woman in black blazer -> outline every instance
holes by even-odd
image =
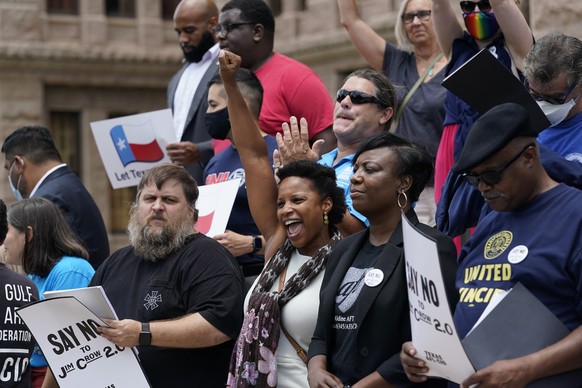
[[[421,385],[408,382],[401,365],[399,355],[402,344],[411,339],[401,220],[401,212],[420,230],[436,239],[448,298],[453,308],[457,298],[454,283],[456,268],[456,249],[449,237],[426,225],[420,223],[410,203],[415,202],[432,174],[432,164],[426,152],[392,133],[384,133],[368,139],[354,155],[354,174],[351,180],[351,195],[354,208],[368,218],[371,227],[340,241],[329,260],[321,291],[317,326],[309,350],[309,387],[352,387],[437,386],[447,383],[442,380],[431,380]]]

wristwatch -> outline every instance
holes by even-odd
[[[142,322],[141,325],[141,330],[139,336],[139,345],[151,345],[152,339],[152,335],[150,331],[150,324],[147,322]]]
[[[261,249],[263,245],[261,236],[255,235],[253,237],[252,245],[253,249],[252,253],[256,253],[261,250]]]

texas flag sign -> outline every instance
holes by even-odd
[[[166,145],[177,141],[173,125],[172,115],[170,109],[155,111],[94,122],[90,123],[97,147],[109,179],[114,189],[134,186],[138,184],[145,171],[157,165],[171,162],[166,153]]]
[[[110,134],[123,165],[126,166],[135,162],[156,162],[162,159],[164,156],[163,152],[155,136],[150,120],[140,125],[124,125],[120,124],[115,126],[110,130]]]

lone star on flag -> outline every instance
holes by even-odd
[[[117,146],[119,149],[120,150],[124,150],[126,147],[125,142],[126,141],[121,138],[118,138]]]

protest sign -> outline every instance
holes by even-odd
[[[176,142],[171,109],[155,111],[127,116],[90,123],[95,141],[109,179],[114,189],[134,186],[138,184],[145,171],[155,166],[171,162],[166,152],[167,144]]]
[[[217,234],[224,233],[230,216],[237,192],[241,183],[241,178],[235,179],[209,185],[199,186],[199,197],[196,206],[199,212],[198,221],[196,225],[197,231],[211,237]]]
[[[118,346],[103,338],[97,331],[97,327],[105,325],[98,317],[74,297],[63,297],[42,300],[21,308],[17,312],[33,334],[48,363],[55,378],[61,388],[74,388],[90,386],[104,388],[118,388],[125,387],[140,388],[150,387],[136,356],[131,349]]]
[[[115,311],[101,286],[90,287],[64,290],[47,291],[42,295],[46,299],[59,297],[72,296],[78,300],[98,317],[110,319],[119,320]]]
[[[475,371],[464,350],[455,328],[445,290],[438,254],[436,242],[413,227],[403,213],[402,222],[410,314],[412,337],[413,344],[417,351],[417,357],[425,361],[429,369],[428,376],[441,377],[460,384]]]

